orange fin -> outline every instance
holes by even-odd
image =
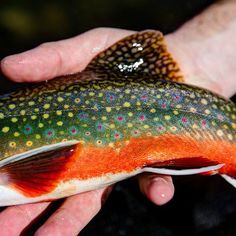
[[[185,158],[173,159],[161,162],[156,163],[150,166],[144,167],[143,170],[145,172],[150,172],[159,174],[170,175],[188,175],[197,174],[215,171],[219,169],[224,165],[222,164],[217,163],[219,162],[212,161],[206,158],[200,157],[193,157],[191,158]]]
[[[0,183],[5,185],[9,185],[18,190],[26,196],[29,197],[34,197],[51,192],[57,185],[60,180],[61,174],[66,170],[66,166],[70,159],[73,155],[74,150],[74,146],[61,147],[62,148],[41,153],[36,154],[20,160],[14,161],[11,163],[7,164],[0,169]]]
[[[193,157],[189,158],[183,158],[173,159],[161,162],[156,163],[150,166],[160,167],[164,167],[168,168],[172,167],[175,169],[182,169],[199,168],[204,167],[211,166],[219,164],[218,162],[207,159],[209,158],[199,157]]]

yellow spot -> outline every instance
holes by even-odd
[[[224,129],[229,129],[228,125],[225,124],[223,125]]]
[[[30,147],[31,145],[32,147],[33,142],[31,141],[27,141],[26,144],[26,146]]]
[[[37,116],[36,115],[32,115],[31,118],[33,120],[37,119]]]
[[[201,103],[205,105],[209,104],[207,103],[209,102],[205,99],[201,99]]]
[[[16,143],[15,142],[11,142],[10,141],[9,146],[13,148],[16,147]]]
[[[103,144],[102,143],[102,141],[100,140],[98,140],[95,142],[99,145]]]
[[[126,102],[122,105],[125,107],[130,107],[132,105],[128,102]]]
[[[233,135],[232,134],[228,134],[228,138],[229,140],[233,140]]]
[[[75,98],[74,102],[75,100],[75,103],[80,103],[81,99],[80,101],[80,98]]]
[[[20,136],[20,133],[18,132],[14,132],[14,136],[16,137]]]
[[[47,119],[48,117],[49,119],[49,114],[43,114],[43,118]]]
[[[9,127],[3,127],[2,130],[3,133],[7,133],[10,129]]]
[[[216,126],[216,122],[214,121],[212,121],[212,125],[215,126]]]
[[[134,113],[130,112],[129,111],[128,116],[132,117],[134,115],[132,114]]]
[[[231,114],[233,115],[231,116],[234,121],[236,119],[236,115],[235,114]]]
[[[66,103],[64,106],[65,109],[68,109],[69,107],[68,103],[67,105]]]
[[[182,106],[183,105],[179,104],[175,107],[178,108],[182,108]]]
[[[193,107],[191,107],[190,110],[191,112],[195,113],[197,110]]]
[[[86,100],[85,103],[86,104],[88,105],[90,102],[89,100]]]
[[[103,97],[103,93],[99,93],[98,96],[99,97]]]
[[[2,113],[0,113],[0,119],[4,119],[4,114]]]
[[[111,107],[106,107],[106,111],[109,112],[111,112]]]
[[[10,109],[14,109],[16,107],[15,104],[10,104],[9,107]]]
[[[129,128],[133,127],[133,124],[132,123],[128,123],[127,125]]]
[[[210,114],[211,113],[210,110],[206,109],[204,112],[207,114]]]
[[[179,112],[175,110],[172,112],[176,115],[180,114],[179,113]]]
[[[165,120],[170,120],[171,118],[171,116],[167,115],[164,116]]]
[[[36,139],[40,139],[41,137],[41,135],[37,134],[35,136]]]
[[[221,136],[225,135],[224,134],[222,130],[218,130],[217,133],[217,135],[221,137]]]
[[[14,117],[10,119],[12,120],[11,121],[14,123],[15,123],[19,120],[15,117]]]
[[[139,106],[142,104],[139,102],[137,102],[136,105]]]
[[[158,94],[157,96],[156,94],[156,98],[160,99],[161,97],[162,96]]]
[[[111,128],[115,128],[115,124],[110,124],[109,128],[110,127]]]
[[[36,103],[34,101],[30,101],[29,103],[28,101],[29,106],[32,106]]]
[[[50,104],[46,103],[48,104],[46,104],[42,107],[45,109],[49,109],[50,108]]]
[[[155,121],[159,121],[159,118],[158,117],[154,117],[153,121],[154,120]]]
[[[96,94],[93,92],[89,92],[89,96],[94,96]]]
[[[108,144],[108,146],[113,148],[114,146],[114,142],[113,144],[112,142]]]
[[[235,129],[236,129],[236,123],[232,123],[232,128]]]
[[[149,125],[144,125],[143,127],[146,129],[150,128],[149,127]]]
[[[83,124],[82,127],[88,127],[88,125],[87,124]]]
[[[85,144],[85,141],[83,140],[79,140],[79,143],[84,144]]]
[[[69,112],[68,115],[68,117],[73,117],[75,115],[71,112]]]
[[[127,94],[128,94],[132,91],[130,89],[126,89],[125,92]]]
[[[107,117],[106,116],[102,116],[102,120],[105,120],[103,121],[107,120]]]
[[[26,111],[25,110],[21,110],[20,113],[21,115],[25,115],[26,113]]]
[[[157,110],[153,108],[149,111],[152,113],[155,113],[156,111]]]
[[[62,135],[64,134],[64,131],[62,131],[58,132]]]
[[[62,126],[63,124],[63,122],[62,121],[58,121],[57,124],[58,126]]]
[[[96,120],[96,117],[94,116],[93,115],[92,120]]]
[[[177,127],[173,126],[169,128],[171,129],[170,130],[174,132],[177,130]]]
[[[62,115],[62,111],[58,110],[56,112],[57,115]]]
[[[39,112],[39,108],[35,108],[34,110],[35,112]]]
[[[43,123],[39,123],[38,126],[40,128],[44,127],[44,124]]]
[[[198,127],[198,125],[194,124],[193,124],[192,128],[195,129],[199,128]]]
[[[57,100],[59,102],[63,102],[64,100],[64,98],[60,97],[58,97]]]

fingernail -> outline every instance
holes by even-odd
[[[157,179],[153,179],[150,184],[151,188],[152,189],[154,190],[155,188],[155,195],[158,197],[157,200],[158,205],[162,205],[169,201],[173,196],[173,189],[171,187],[171,183],[170,183],[163,178],[155,178]]]

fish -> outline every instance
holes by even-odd
[[[162,32],[149,30],[136,33],[122,39],[93,58],[84,71],[31,85],[0,96],[0,206],[6,206],[52,200],[107,186],[144,172],[156,173],[166,175],[182,175],[201,174],[206,175],[219,174],[236,188],[236,106],[233,102],[205,89],[191,85],[186,84],[182,71],[168,49]]]

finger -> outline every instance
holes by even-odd
[[[27,82],[47,80],[57,76],[79,72],[84,69],[91,59],[96,55],[120,39],[132,33],[132,31],[118,29],[104,28],[98,28],[69,39],[56,42],[45,43],[31,50],[4,58],[1,63],[1,67],[4,74],[11,79],[17,82]]]
[[[14,206],[6,208],[5,210],[0,213],[0,214],[1,236],[11,236],[20,235],[21,232],[35,219],[47,208],[50,203],[44,203],[30,204],[24,205]]]
[[[144,174],[139,177],[139,183],[141,191],[154,203],[158,205],[162,205],[166,203],[171,200],[174,194],[174,186],[171,177],[167,176],[152,174]]]
[[[36,233],[36,236],[53,235],[53,236],[68,235],[77,235],[99,211],[101,207],[102,203],[109,193],[111,191],[111,187],[96,190],[89,192],[83,193],[67,198],[63,204],[46,222],[42,227],[40,227]]]

